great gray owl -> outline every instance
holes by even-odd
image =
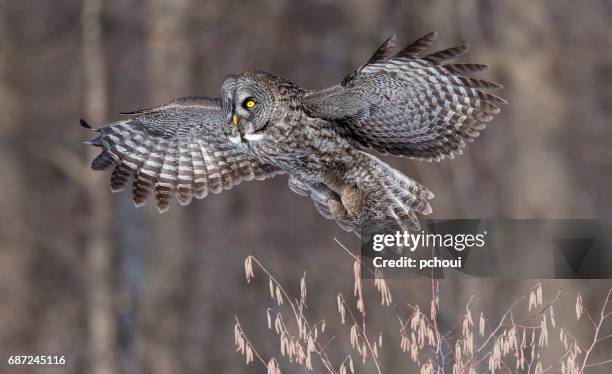
[[[172,196],[176,195],[180,204],[187,205],[194,197],[203,198],[209,192],[218,193],[245,180],[263,179],[282,173],[289,173],[289,187],[298,194],[311,197],[322,216],[335,220],[344,229],[357,232],[364,225],[390,220],[405,229],[418,229],[420,224],[414,212],[427,215],[432,211],[429,200],[435,196],[426,188],[365,151],[371,149],[381,153],[432,161],[459,154],[466,141],[472,141],[499,110],[504,100],[482,90],[502,87],[497,84],[463,75],[485,69],[486,65],[445,63],[467,52],[467,45],[458,46],[427,55],[422,54],[436,39],[436,33],[430,33],[393,55],[394,37],[387,39],[376,51],[366,64],[344,78],[340,84],[321,90],[305,90],[286,80],[264,72],[254,71],[228,76],[221,87],[220,98],[190,97],[177,99],[166,105],[129,113],[133,117],[96,129],[100,136],[85,143],[103,148],[102,152],[92,163],[92,169],[99,170],[114,165],[110,186],[113,191],[121,191],[131,179],[135,206],[144,204],[149,194],[154,190],[158,209],[162,212],[169,208]],[[91,128],[85,121],[81,120],[83,126]]]

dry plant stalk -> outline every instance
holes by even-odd
[[[306,318],[305,313],[307,296],[306,273],[302,276],[299,282],[300,286],[300,293],[299,298],[292,298],[277,280],[263,265],[259,260],[252,256],[248,256],[245,260],[245,274],[248,284],[255,277],[254,266],[259,267],[268,278],[270,297],[278,309],[274,311],[271,307],[266,310],[267,327],[275,333],[279,340],[280,357],[286,357],[290,362],[298,364],[308,371],[313,371],[313,357],[317,358],[330,373],[337,373],[344,368],[354,372],[352,359],[348,357],[340,364],[338,370],[334,368],[325,351],[329,341],[323,344],[319,341],[320,335],[325,332],[326,324],[325,319],[313,323]],[[247,365],[254,360],[249,360],[248,355],[250,350],[258,357],[261,364],[267,368],[269,374],[281,374],[280,366],[275,356],[266,361],[257,354],[253,346],[246,337],[240,325],[238,318],[236,318],[235,329],[237,351],[246,357]],[[291,319],[291,323],[295,323],[296,328],[287,323],[286,315]],[[282,313],[288,309],[283,309],[283,305],[288,305],[289,313]]]
[[[612,363],[612,359],[593,363],[588,360],[598,343],[611,338],[612,334],[601,337],[602,325],[612,314],[608,309],[612,288],[609,289],[597,318],[593,318],[578,293],[576,304],[577,321],[585,314],[594,331],[592,340],[588,346],[582,345],[567,328],[560,325],[555,316],[554,306],[561,297],[561,289],[549,300],[545,300],[542,284],[537,283],[516,299],[496,321],[487,318],[484,312],[479,312],[478,325],[474,323],[472,307],[473,295],[467,300],[464,311],[450,328],[443,332],[438,323],[440,296],[439,282],[432,279],[431,298],[427,314],[420,305],[397,304],[389,286],[381,271],[372,271],[374,289],[380,297],[380,305],[393,313],[398,327],[399,348],[418,369],[421,374],[463,373],[467,374],[504,372],[513,373],[542,373],[582,374],[588,368]],[[311,322],[305,316],[307,288],[305,274],[299,279],[300,295],[294,299],[256,257],[248,256],[245,261],[245,272],[247,283],[255,277],[254,264],[268,277],[270,297],[275,305],[266,310],[267,326],[278,336],[280,356],[308,371],[314,371],[313,360],[317,360],[328,373],[341,374],[355,373],[355,365],[352,354],[357,354],[364,364],[369,360],[379,374],[384,370],[380,359],[383,339],[382,332],[372,337],[366,322],[367,294],[361,274],[361,259],[336,240],[341,247],[352,257],[354,282],[352,298],[349,303],[341,291],[336,296],[340,324],[348,327],[352,353],[347,353],[336,365],[325,351],[336,338],[332,336],[322,344],[320,338],[325,331],[326,321]],[[264,361],[247,338],[236,317],[235,330],[236,350],[243,355],[248,365],[256,358],[269,374],[281,374],[279,361],[274,357]],[[542,358],[556,336],[565,353],[546,366]],[[521,305],[527,310],[520,312]],[[558,335],[552,332],[558,328]]]

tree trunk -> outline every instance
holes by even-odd
[[[174,199],[172,208],[167,213],[159,214],[156,209],[149,210],[154,232],[150,247],[145,255],[146,271],[144,275],[144,282],[147,286],[142,295],[140,312],[138,317],[139,329],[147,332],[138,343],[141,366],[146,373],[181,373],[181,354],[182,334],[186,329],[182,315],[186,291],[183,277],[188,249],[183,231],[185,216],[185,208],[179,206]],[[148,65],[149,99],[151,106],[163,104],[177,97],[186,96],[190,88],[191,62],[191,47],[184,20],[188,19],[189,0],[166,1],[162,0],[149,0],[145,6],[150,18],[147,58]]]
[[[88,172],[86,182],[87,195],[90,199],[91,210],[86,247],[86,272],[88,303],[87,315],[89,335],[89,368],[93,374],[113,374],[118,372],[118,368],[115,349],[117,340],[116,317],[114,307],[112,277],[111,277],[113,250],[111,238],[111,207],[109,199],[107,175],[100,173],[92,173]],[[94,124],[104,123],[106,118],[107,104],[106,73],[101,35],[101,17],[103,5],[103,0],[88,0],[83,4],[82,21],[85,116]],[[90,148],[88,158],[92,159],[100,150]]]

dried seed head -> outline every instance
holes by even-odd
[[[279,306],[283,304],[283,300],[282,293],[279,286],[277,285],[275,290],[276,290],[275,294],[277,302],[277,303]]]
[[[536,296],[533,290],[531,290],[530,293],[529,298],[529,302],[528,311],[530,311],[537,306],[537,303]]]
[[[549,310],[551,324],[553,328],[557,326],[556,325],[554,309],[553,305],[550,305]]]
[[[484,336],[485,326],[485,321],[484,314],[481,312],[479,323],[479,333],[482,338]]]
[[[392,296],[386,281],[382,276],[382,272],[377,268],[375,271],[375,286],[381,296],[381,305],[386,306],[391,305],[392,300]]]
[[[415,308],[413,315],[411,319],[410,326],[413,331],[416,331],[420,323],[421,315],[420,310],[418,304]]]
[[[430,317],[432,321],[437,319],[437,309],[435,299],[432,299],[430,303]]]
[[[234,326],[235,345],[238,348],[240,346],[240,342],[241,336],[240,331],[239,324],[236,322]]]
[[[562,343],[565,350],[568,350],[569,344],[569,340],[565,330],[563,329],[565,328],[561,328],[560,331],[560,340]]]
[[[341,323],[344,324],[345,324],[346,320],[346,313],[342,295],[340,292],[337,297],[338,309],[341,319]]]
[[[410,343],[409,338],[402,334],[401,336],[400,347],[403,352],[407,352],[409,348]]]
[[[542,365],[541,361],[538,360],[538,361],[535,368],[535,373],[537,374],[542,373],[543,369],[542,370]]]
[[[581,320],[580,319],[583,313],[583,305],[582,298],[580,292],[578,292],[576,304],[576,312],[577,320]]]
[[[474,342],[473,333],[470,333],[465,341],[464,346],[464,351],[468,353],[466,354],[473,355],[474,353]]]
[[[433,365],[431,361],[427,361],[426,363],[421,366],[420,374],[432,374],[434,373],[434,369]]]
[[[459,340],[457,340],[455,346],[455,359],[460,362],[462,354],[461,346]]]
[[[542,294],[542,284],[540,283],[538,283],[536,289],[536,298],[538,305],[542,305],[543,301],[541,300],[543,299]]]
[[[252,255],[251,257],[250,255],[246,257],[244,265],[245,269],[245,274],[247,282],[248,283],[250,283],[250,281],[254,276],[252,261]]]
[[[248,364],[253,361],[253,352],[252,348],[248,345],[246,347],[245,363],[248,365]]]
[[[354,272],[354,296],[357,296],[358,292],[361,288],[360,266],[360,265],[359,261],[355,260],[353,268]]]
[[[364,341],[361,348],[362,362],[365,363],[368,353],[365,341]]]
[[[350,342],[352,347],[355,348],[358,346],[358,340],[357,325],[355,324],[353,324],[350,330]]]
[[[301,278],[300,283],[300,303],[302,304],[306,304],[307,290],[307,288],[305,280],[305,275]]]
[[[357,259],[354,263],[354,294],[357,298],[356,306],[362,315],[365,313],[365,309],[363,297],[362,286],[362,281],[360,275],[360,264]]]
[[[458,362],[456,362],[453,364],[452,373],[455,374],[460,374],[461,372],[461,368]]]
[[[541,330],[539,339],[538,344],[540,347],[544,347],[548,346],[548,338],[547,321],[546,314],[542,314],[541,326]]]
[[[473,322],[471,312],[469,309],[466,309],[463,320],[462,325],[462,334],[464,337],[467,336],[470,331],[471,327],[473,326]]]
[[[268,363],[267,368],[267,374],[281,374],[281,373],[278,362],[277,362],[275,358],[271,358]]]

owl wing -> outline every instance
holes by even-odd
[[[126,113],[134,117],[95,129],[91,128],[85,121],[81,119],[81,125],[99,133],[99,137],[85,143],[102,148],[102,153],[92,161],[92,169],[99,170],[114,166],[111,178],[111,188],[113,192],[120,191],[132,180],[133,203],[137,206],[143,205],[154,189],[158,209],[162,212],[169,209],[172,196],[176,194],[179,202],[183,205],[189,204],[193,197],[204,198],[209,192],[218,193],[225,189],[229,189],[243,180],[264,179],[281,172],[276,167],[253,159],[246,155],[232,143],[228,142],[221,130],[222,116],[219,100],[201,97],[188,97],[174,100],[169,104],[136,112]]]
[[[431,33],[416,41],[393,56],[394,37],[389,38],[378,49],[367,63],[345,78],[340,84],[324,90],[307,92],[303,97],[304,108],[310,116],[325,119],[338,125],[342,134],[364,148],[372,148],[382,153],[428,160],[439,160],[459,154],[467,141],[472,141],[499,110],[499,104],[505,104],[504,100],[483,90],[503,87],[498,84],[465,76],[464,74],[484,70],[487,66],[476,64],[450,64],[445,62],[464,54],[468,49],[467,45],[458,46],[427,55],[422,54],[436,40],[436,33]]]

